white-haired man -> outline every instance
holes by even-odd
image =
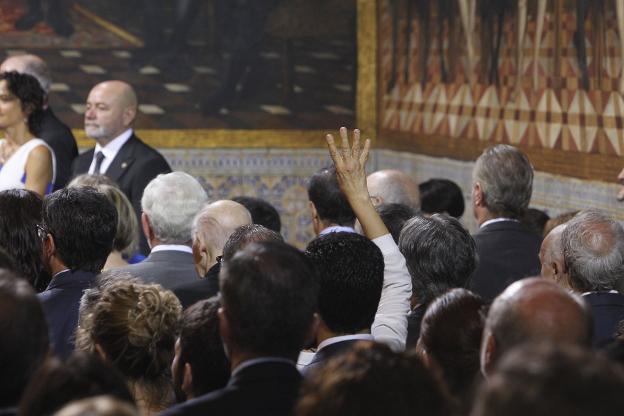
[[[193,256],[192,245],[192,231],[193,219],[207,201],[206,192],[195,178],[183,172],[175,172],[159,175],[149,183],[145,189],[141,202],[142,208],[141,222],[142,228],[151,249],[150,255],[142,262],[121,268],[147,283],[157,283],[168,289],[186,283],[192,282],[198,279]]]

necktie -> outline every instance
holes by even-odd
[[[95,156],[95,163],[94,174],[101,174],[101,171],[100,173],[102,163],[105,157],[103,153],[104,152],[98,151],[96,155]]]

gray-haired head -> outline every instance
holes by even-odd
[[[618,279],[624,276],[624,230],[621,224],[598,210],[587,210],[578,214],[568,222],[562,236],[565,266],[572,288],[580,292],[613,290]]]
[[[207,194],[199,182],[190,175],[183,172],[173,172],[159,175],[146,186],[141,201],[142,210],[148,218],[150,226],[155,236],[161,243],[170,244],[188,244],[191,240],[191,232],[194,218],[197,213],[207,201]]]
[[[407,221],[403,227],[399,239],[399,247],[406,260],[407,266],[412,279],[415,299],[418,303],[426,304],[450,288],[465,287],[467,283],[477,266],[478,260],[476,245],[474,240],[457,219],[445,214],[435,214],[429,218],[417,216]]]
[[[37,79],[46,96],[49,94],[52,82],[49,69],[46,63],[38,56],[30,54],[24,54],[20,55],[13,55],[4,60],[0,66],[0,72],[5,72],[14,71],[30,75]]]
[[[473,171],[473,184],[480,184],[483,195],[483,202],[491,214],[500,217],[518,218],[528,206],[531,198],[533,179],[533,169],[526,155],[513,146],[500,144],[486,149],[476,161]]]
[[[418,184],[410,176],[403,172],[398,170],[379,170],[367,176],[367,184],[371,198],[376,199],[376,204],[385,203],[397,203],[406,205],[416,210],[420,210],[420,194]]]

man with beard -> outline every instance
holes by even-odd
[[[85,115],[85,134],[96,141],[96,146],[78,156],[74,161],[72,171],[74,175],[86,173],[104,175],[115,181],[131,202],[140,222],[141,200],[146,185],[159,174],[171,172],[169,165],[160,153],[140,140],[134,133],[132,126],[137,114],[138,102],[133,88],[125,82],[113,80],[97,84],[90,92],[87,99]],[[141,234],[141,252],[147,254],[149,250],[145,237]]]

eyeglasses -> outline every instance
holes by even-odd
[[[36,224],[36,225],[38,236],[42,241],[46,239],[49,233],[50,234],[51,234],[44,226],[40,224]]]

